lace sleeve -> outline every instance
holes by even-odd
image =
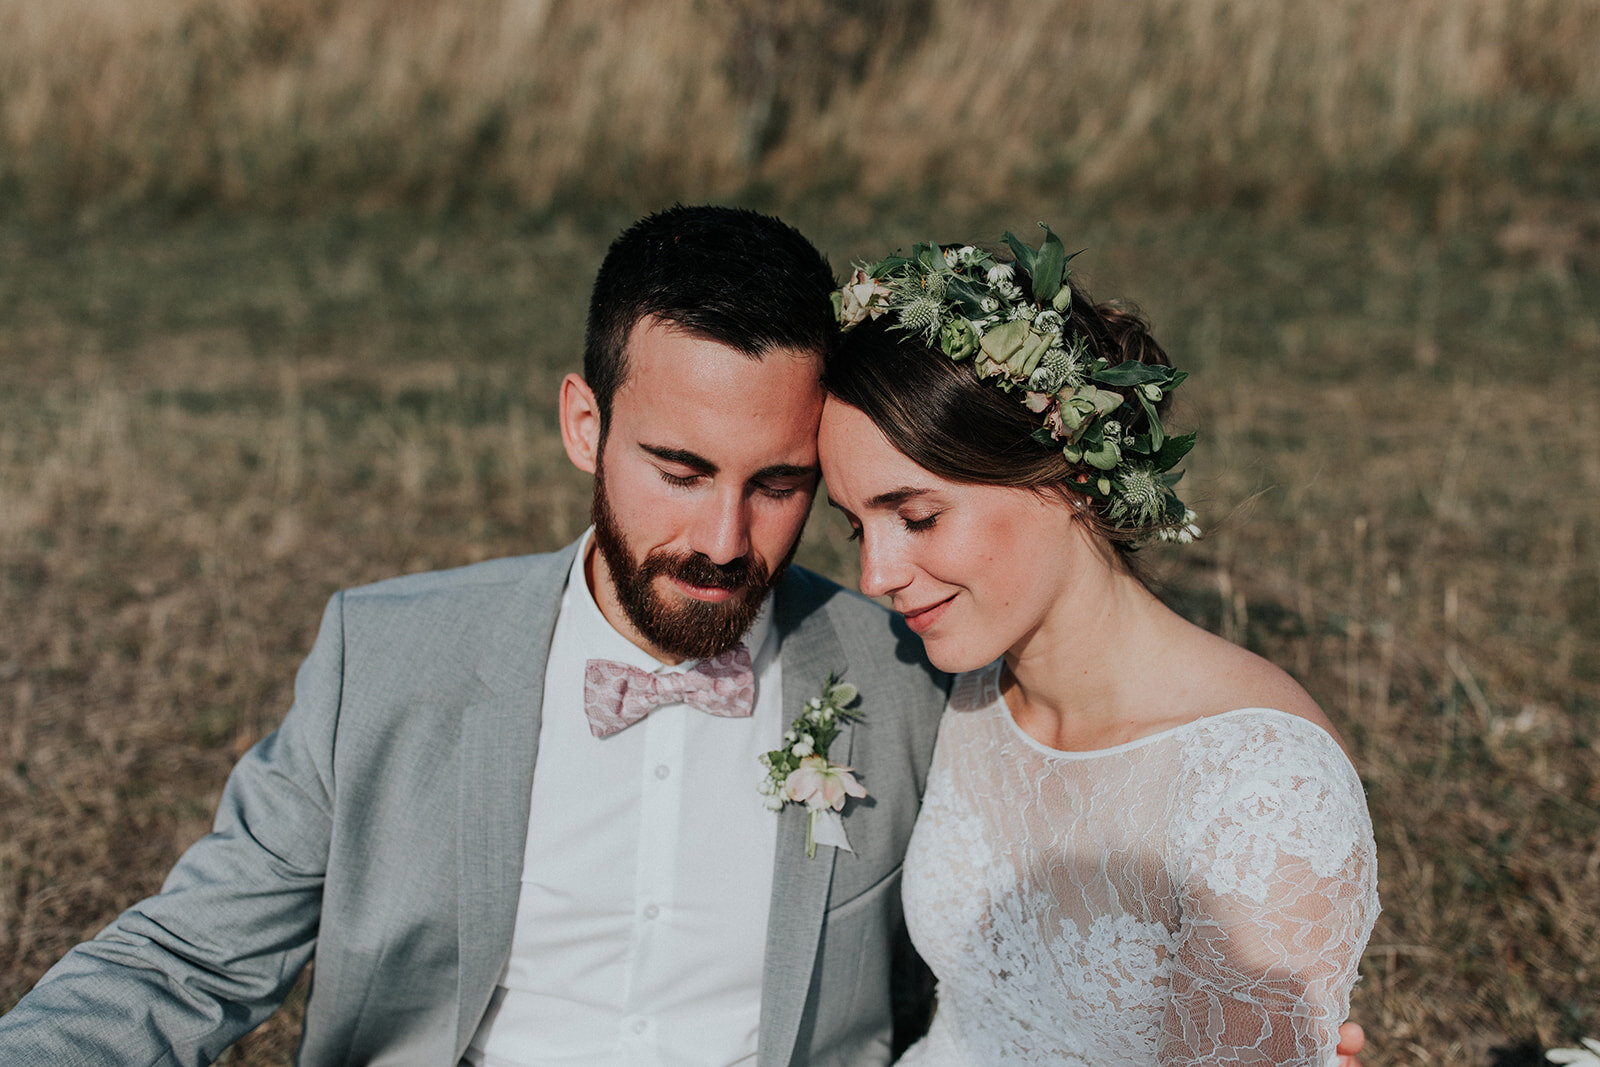
[[[1378,913],[1375,845],[1360,783],[1336,742],[1313,724],[1297,719],[1253,724],[1243,740],[1202,754],[1195,778],[1201,783],[1191,800],[1180,935],[1158,1050],[1162,1065],[1331,1065],[1358,964]]]

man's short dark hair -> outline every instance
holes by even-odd
[[[839,336],[829,297],[836,283],[826,259],[801,233],[774,217],[739,208],[679,205],[638,220],[612,243],[597,275],[591,295],[585,341],[584,376],[596,399],[604,428],[608,425],[612,401],[628,374],[625,345],[636,323],[654,315],[702,338],[716,342],[757,359],[774,348],[791,348],[827,358]]]

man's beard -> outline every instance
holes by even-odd
[[[708,659],[737,646],[759,613],[769,589],[779,580],[794,556],[799,537],[770,575],[764,573],[759,561],[748,555],[721,565],[700,553],[674,554],[656,550],[639,561],[634,555],[610,507],[601,463],[596,470],[591,512],[595,542],[603,556],[618,599],[628,620],[657,650],[686,659]],[[685,598],[669,602],[652,584],[657,576],[675,577],[691,585],[734,590],[733,596],[718,603]]]

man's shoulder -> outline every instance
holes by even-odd
[[[401,575],[346,589],[342,594],[347,604],[418,601],[498,595],[525,585],[542,583],[560,584],[573,558],[569,547],[555,552],[497,558],[452,568]]]

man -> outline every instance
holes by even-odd
[[[595,475],[593,533],[561,552],[394,580],[334,596],[284,722],[234,769],[212,832],[181,859],[162,889],[65,957],[0,1023],[0,1063],[183,1064],[208,1062],[274,1010],[307,960],[316,957],[299,1058],[306,1064],[604,1063],[874,1063],[890,1058],[889,961],[900,930],[898,871],[934,738],[944,684],[879,607],[788,565],[816,488],[821,362],[834,339],[828,264],[795,230],[752,212],[680,207],[643,220],[616,240],[595,282],[582,377],[562,383],[559,420],[572,461]],[[871,795],[844,808],[849,851],[821,844],[808,859],[804,810],[767,811],[759,761],[832,673],[859,688],[861,722],[844,727],[828,756],[853,768]],[[725,718],[674,701],[601,738],[586,714],[589,659],[611,660],[600,675],[682,674],[695,660],[748,660],[755,701]]]
[[[891,1058],[890,964],[903,939],[897,877],[931,752],[946,682],[923,663],[917,642],[875,606],[789,564],[816,487],[821,362],[834,341],[828,265],[800,235],[772,218],[723,208],[676,208],[640,221],[612,245],[592,293],[583,375],[562,382],[559,424],[571,460],[594,475],[593,530],[563,551],[388,581],[333,597],[282,726],[241,760],[226,788],[214,831],[181,858],[162,891],[68,954],[0,1024],[0,1063],[205,1064],[274,1010],[307,960],[316,957],[299,1060],[304,1064],[878,1064]],[[860,722],[843,728],[826,755],[852,767],[871,794],[843,809],[844,848],[822,843],[808,858],[806,812],[765,810],[759,759],[832,674],[860,689]]]

